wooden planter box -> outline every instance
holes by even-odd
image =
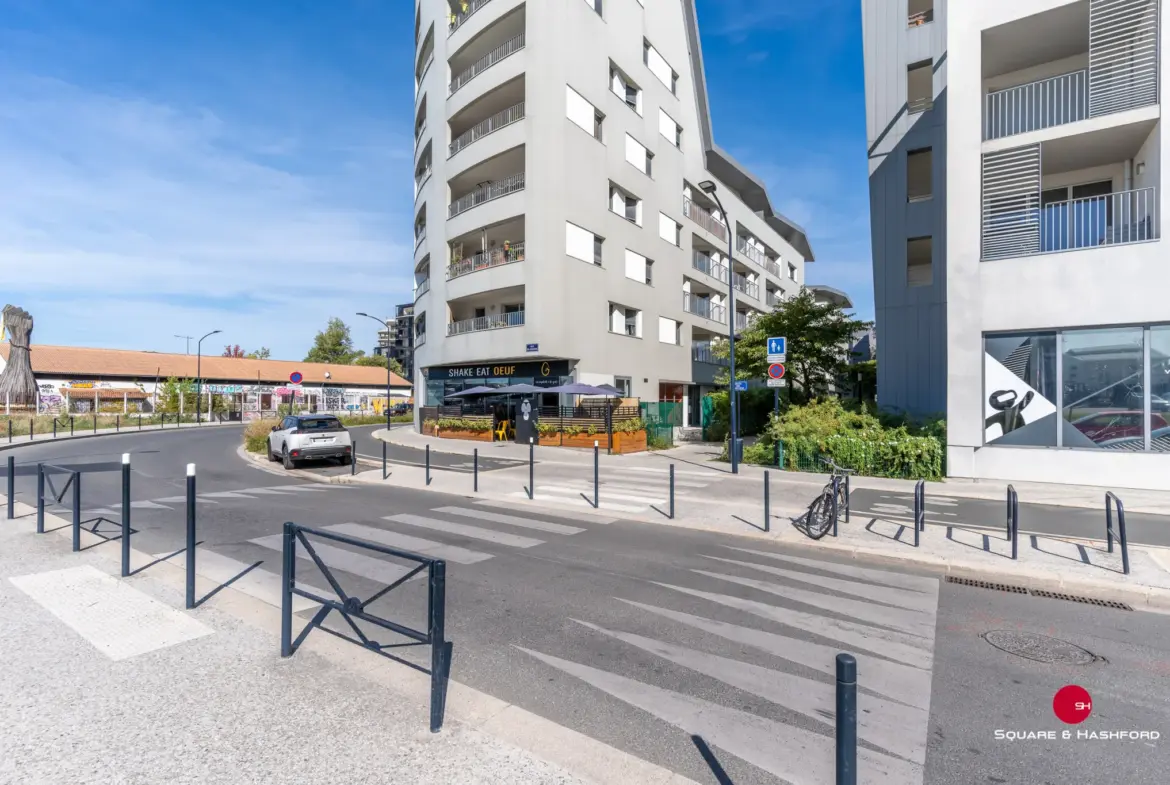
[[[614,440],[613,451],[620,454],[643,451],[647,451],[647,440],[646,431],[642,430],[634,433],[615,433],[613,436]]]
[[[433,436],[437,435],[437,426],[422,424],[420,432],[425,435]]]
[[[543,435],[539,437],[539,446],[561,446],[562,440],[562,434],[558,433],[553,435]]]
[[[447,430],[449,431],[441,431],[437,434],[440,438],[451,439],[457,439],[490,442],[492,440],[492,431],[475,432],[467,431]]]
[[[608,435],[604,433],[599,433],[594,435],[585,434],[575,435],[562,434],[562,439],[561,446],[581,448],[593,448],[595,440],[601,449],[608,449]]]

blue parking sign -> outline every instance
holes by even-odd
[[[767,354],[772,355],[781,355],[786,354],[786,337],[769,337],[767,341]]]
[[[738,392],[743,392],[748,390],[748,382],[745,380],[737,380],[734,384],[734,389]]]

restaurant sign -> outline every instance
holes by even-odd
[[[533,378],[538,385],[540,380],[565,376],[569,374],[569,362],[565,360],[549,361],[498,363],[479,365],[464,365],[428,368],[426,373],[429,380],[456,380],[465,379],[469,380],[499,378]]]

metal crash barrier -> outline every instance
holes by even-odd
[[[451,644],[445,640],[445,561],[389,547],[333,532],[303,526],[287,521],[283,528],[283,551],[281,657],[290,657],[313,629],[319,628],[428,674],[431,682],[430,705],[430,730],[437,733],[442,726],[451,655]],[[327,540],[417,563],[417,566],[364,600],[348,593],[341,587],[332,570],[318,555],[309,537]],[[420,631],[372,614],[368,609],[371,604],[418,575],[427,570],[428,585],[427,598],[427,631]],[[337,596],[333,598],[322,597],[297,585],[296,570],[298,542]],[[292,629],[294,595],[321,604],[320,608],[293,640]],[[415,645],[431,646],[431,661],[429,670],[391,654],[386,650]],[[354,621],[363,621],[410,639],[413,643],[383,644],[369,638]],[[356,635],[356,639],[321,626],[331,612],[338,612]]]

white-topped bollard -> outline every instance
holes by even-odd
[[[196,543],[196,467],[195,463],[188,463],[186,469],[186,604],[186,609],[193,609],[195,605],[195,577],[196,563],[195,559]]]
[[[131,526],[130,473],[131,468],[130,459],[130,453],[122,453],[122,518],[121,527],[122,531],[121,538],[121,577],[128,577],[130,573],[130,544]]]

